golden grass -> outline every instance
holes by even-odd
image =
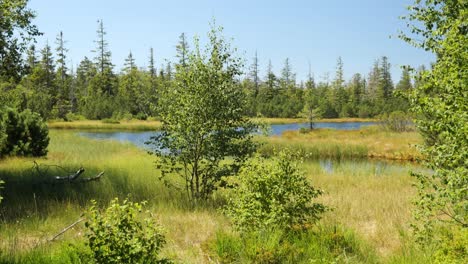
[[[415,145],[422,143],[422,137],[416,132],[406,132],[400,133],[383,131],[376,126],[372,126],[355,130],[349,130],[317,129],[307,133],[299,133],[299,131],[286,131],[280,136],[275,136],[264,139],[267,143],[277,147],[301,146],[306,149],[315,147],[321,149],[329,146],[337,149],[337,151],[348,148],[351,149],[359,147],[364,147],[368,150],[366,156],[369,158],[414,161],[421,157]]]
[[[325,190],[325,194],[320,199],[323,203],[332,207],[333,211],[326,213],[321,221],[326,224],[338,223],[350,228],[373,245],[382,256],[389,256],[401,250],[402,242],[401,232],[407,233],[409,229],[409,224],[412,218],[411,213],[412,206],[411,201],[415,194],[415,190],[412,185],[413,180],[409,174],[409,170],[417,170],[417,167],[397,163],[393,164],[378,162],[371,163],[367,162],[348,162],[333,163],[333,173],[326,172],[318,163],[305,163],[305,169],[313,184]]]
[[[156,130],[160,129],[162,125],[160,121],[131,120],[127,121],[119,121],[118,125],[117,123],[106,123],[101,120],[82,120],[78,121],[67,122],[63,121],[48,121],[48,127],[52,129],[66,129],[89,130],[124,130],[143,131]]]

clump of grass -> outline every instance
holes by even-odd
[[[232,263],[234,262],[243,263],[333,263],[339,262],[347,263],[377,263],[377,257],[373,250],[355,235],[352,231],[336,226],[324,226],[311,229],[303,232],[286,233],[271,230],[249,233],[242,236],[236,233],[221,231],[217,233],[214,240],[207,246],[211,249],[214,258],[223,263]]]

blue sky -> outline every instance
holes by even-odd
[[[233,1],[199,0],[195,1],[169,0],[164,1],[154,0],[113,1],[107,0],[30,0],[30,7],[37,12],[38,18],[34,21],[45,35],[37,40],[40,47],[47,41],[53,45],[58,32],[63,31],[69,51],[69,63],[76,66],[84,56],[94,57],[91,51],[95,46],[97,19],[103,19],[113,60],[116,70],[120,70],[126,57],[131,50],[139,66],[146,66],[150,47],[154,48],[158,67],[165,60],[175,60],[175,49],[180,33],[184,32],[191,38],[195,35],[205,38],[211,18],[215,17],[218,24],[225,28],[224,35],[233,39],[232,44],[239,49],[239,55],[246,59],[246,65],[250,64],[256,49],[259,57],[261,76],[264,76],[269,59],[271,59],[274,71],[279,74],[285,59],[289,57],[298,80],[306,79],[309,61],[316,80],[320,80],[328,72],[333,79],[337,57],[341,56],[344,63],[345,78],[349,79],[355,73],[368,74],[374,60],[385,54],[391,62],[393,79],[397,81],[400,75],[400,66],[408,64],[412,66],[427,65],[435,59],[433,55],[410,46],[395,37],[400,29],[404,29],[405,23],[397,18],[406,13],[406,7],[412,0],[291,0],[287,1],[273,0],[239,0]]]

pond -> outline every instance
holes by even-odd
[[[148,147],[145,143],[153,136],[157,135],[159,133],[154,131],[138,132],[132,132],[127,131],[123,132],[80,132],[79,134],[86,137],[94,139],[107,140],[115,140],[123,142],[130,142],[136,145],[136,146],[148,149]],[[315,128],[328,128],[340,130],[356,130],[362,127],[377,124],[376,122],[343,122],[339,123],[325,122],[314,123]],[[305,128],[309,127],[309,123],[294,123],[290,124],[278,124],[270,126],[270,135],[281,135],[284,131],[291,130],[298,130],[301,128]]]

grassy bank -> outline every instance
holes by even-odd
[[[80,225],[67,232],[55,242],[43,242],[76,220],[89,204],[89,199],[95,199],[103,206],[114,197],[125,198],[129,193],[136,201],[149,200],[149,208],[166,230],[168,243],[163,254],[181,263],[208,263],[216,260],[216,252],[221,253],[218,237],[232,233],[229,221],[212,205],[190,211],[183,196],[176,192],[169,190],[157,179],[159,174],[154,167],[154,158],[132,145],[108,141],[96,141],[76,136],[73,131],[52,130],[49,157],[40,159],[12,158],[0,160],[0,176],[7,182],[2,192],[5,199],[0,206],[0,263],[25,263],[30,256],[34,259],[28,263],[67,263],[62,256],[72,256],[67,253],[69,243],[82,243],[84,227]],[[329,250],[327,239],[336,238],[336,233],[331,232],[334,226],[341,226],[355,235],[347,236],[346,241],[351,245],[366,244],[372,249],[357,252],[358,259],[374,262],[376,252],[379,259],[385,262],[392,258],[402,256],[404,249],[400,234],[407,233],[411,207],[410,201],[413,194],[411,179],[408,175],[409,167],[400,164],[341,162],[330,160],[330,164],[311,161],[305,163],[304,168],[314,185],[324,189],[327,193],[320,199],[335,209],[326,214],[320,224],[325,231],[301,238],[290,238],[298,243],[298,248],[315,243],[324,254]],[[83,177],[95,176],[99,171],[106,171],[101,181],[82,184],[50,184],[51,178],[74,171],[81,166],[87,169]],[[34,161],[41,165],[38,170],[32,166]],[[234,235],[231,243],[240,243]],[[332,241],[338,250],[342,247]],[[329,252],[323,257],[335,256]],[[49,256],[56,256],[57,262]]]
[[[68,122],[64,121],[48,121],[48,127],[52,129],[65,129],[88,130],[121,130],[140,131],[144,131],[157,130],[161,128],[161,122],[157,121],[136,120],[132,120],[126,121],[127,120],[120,121],[86,120],[81,120],[77,121]]]
[[[300,123],[304,123],[308,122],[308,120],[303,118],[252,118],[253,121],[269,124],[283,124]],[[375,119],[361,118],[332,118],[330,119],[324,119],[314,120],[314,122],[327,122],[334,123],[353,122],[374,122],[379,121]]]
[[[258,139],[265,143],[260,151],[266,155],[271,155],[275,149],[290,148],[298,151],[304,155],[312,159],[324,158],[341,159],[362,159],[366,158],[408,161],[414,161],[421,157],[415,145],[422,143],[422,140],[419,134],[415,132],[408,132],[400,133],[385,131],[376,126],[364,127],[359,130],[348,130],[318,129],[305,133],[301,133],[298,131],[285,131],[282,136],[264,137]]]

